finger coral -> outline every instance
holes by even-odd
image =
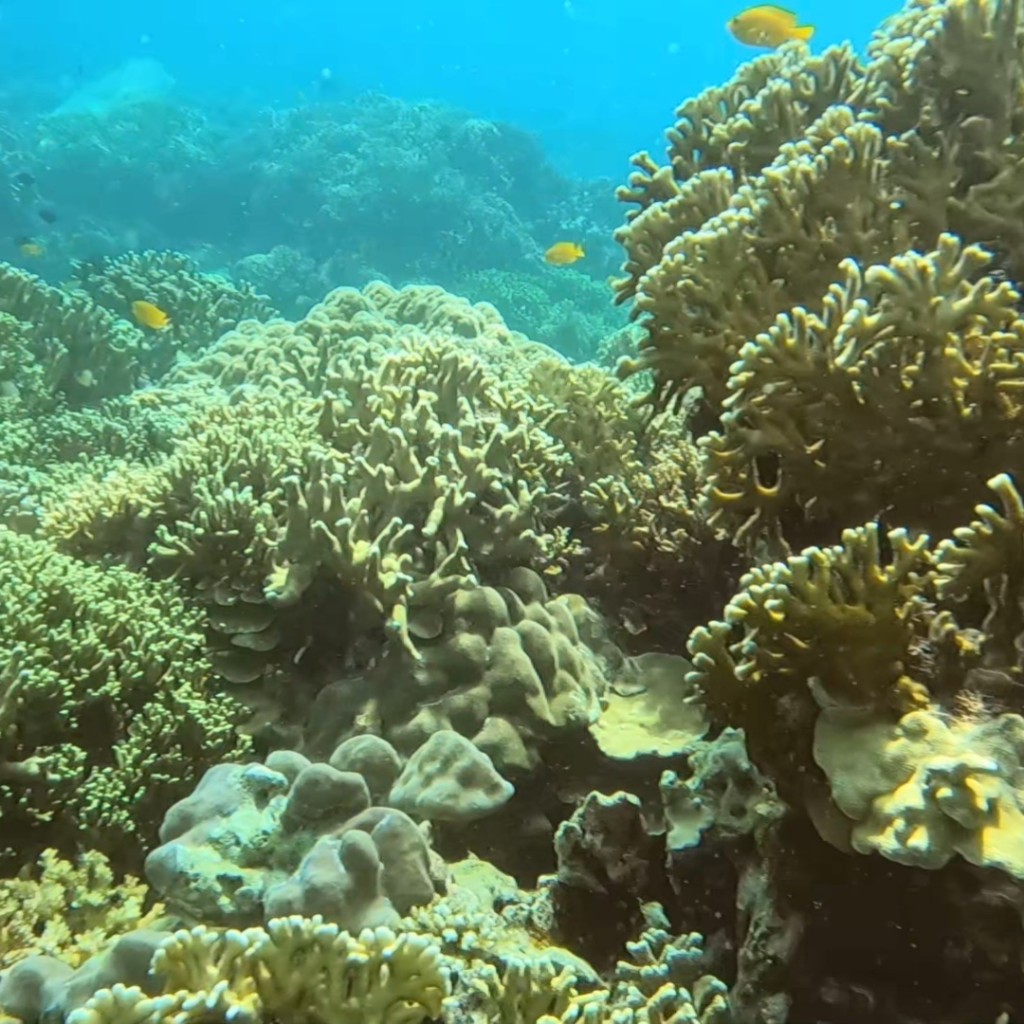
[[[174,933],[158,949],[153,959],[153,971],[164,980],[164,995],[146,996],[140,989],[117,985],[99,992],[68,1016],[70,1024],[153,1024],[208,1020],[213,1014],[229,1020],[258,1022],[272,1018],[283,1021],[331,1021],[343,1024],[412,1024],[439,1016],[449,985],[437,948],[421,936],[381,928],[352,935],[315,918],[290,917],[276,919],[264,929],[218,932],[199,927]]]

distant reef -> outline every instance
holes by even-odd
[[[663,159],[641,152],[618,196],[625,214],[612,236],[626,256],[608,290],[633,322],[599,346],[602,363],[575,361],[509,325],[499,308],[429,284],[334,287],[296,316],[259,291],[170,251],[141,251],[77,263],[59,285],[0,264],[0,1011],[23,1024],[765,1024],[1009,1024],[1024,1012],[1024,18],[1021,0],[913,0],[878,29],[866,53],[784,44],[677,108]],[[141,291],[169,316],[149,328],[127,319]]]
[[[69,260],[93,260],[141,249],[185,251],[202,266],[250,281],[288,315],[298,316],[333,286],[362,284],[374,279],[439,284],[479,300],[501,302],[514,326],[573,355],[592,354],[599,340],[624,324],[602,287],[616,260],[611,234],[618,216],[609,182],[576,182],[554,171],[534,137],[511,124],[486,121],[436,104],[405,102],[377,94],[285,108],[221,109],[181,101],[158,64],[136,62],[84,86],[57,109],[10,123],[0,163],[0,214],[13,225],[9,238],[0,240],[0,257],[26,264],[14,241],[29,236],[45,248],[29,267],[54,280],[65,274]],[[546,248],[565,237],[584,245],[588,257],[574,267],[549,267],[541,259]]]

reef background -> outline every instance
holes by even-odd
[[[914,0],[879,26],[866,51],[786,45],[753,59],[668,113],[664,153],[639,152],[615,195],[622,213],[601,243],[622,253],[606,295],[631,325],[573,351],[515,331],[498,308],[431,284],[378,280],[329,288],[305,308],[294,291],[268,295],[239,275],[209,272],[191,254],[153,248],[69,261],[50,281],[5,262],[0,276],[0,1010],[24,1024],[422,1024],[588,1024],[1014,1021],[1024,1005],[1024,299],[1024,4],[1019,0]],[[424,129],[438,207],[450,214],[452,167],[483,190],[471,224],[484,233],[500,208],[527,255],[546,216],[591,194],[549,172],[525,136],[450,112],[377,98],[286,128],[274,152],[327,173],[299,175],[338,238],[362,223],[373,246],[367,202],[408,198],[387,184],[405,149],[372,152],[396,125]],[[45,209],[41,175],[12,169],[10,202],[20,214]],[[49,153],[95,140],[96,111],[74,109],[57,120],[79,126]],[[350,133],[372,185],[347,204],[359,180],[334,132]],[[171,314],[157,329],[134,322],[131,304],[143,296]],[[262,153],[250,166],[261,183],[278,167]],[[406,246],[386,230],[378,261]],[[109,178],[146,184],[115,159]]]

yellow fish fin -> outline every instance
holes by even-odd
[[[793,29],[793,34],[795,38],[807,42],[813,35],[815,30],[813,25],[796,25]]]

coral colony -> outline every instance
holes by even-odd
[[[1024,929],[1024,318],[1024,17],[1019,0],[921,0],[883,24],[862,61],[845,45],[816,54],[788,41],[678,108],[665,164],[641,153],[619,197],[628,213],[614,236],[626,254],[611,294],[635,322],[585,364],[511,327],[496,307],[423,284],[339,287],[287,317],[256,289],[171,252],[143,251],[80,262],[60,288],[7,264],[0,276],[0,1008],[21,1024],[421,1024],[783,1024],[807,1021],[936,1024],[1022,1020]],[[540,270],[574,274],[602,245],[589,235],[572,256]]]

